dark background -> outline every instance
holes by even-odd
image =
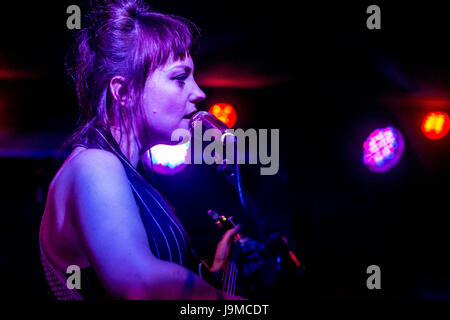
[[[194,21],[202,30],[201,50],[195,62],[198,82],[208,97],[198,108],[207,111],[213,103],[224,101],[234,104],[239,118],[234,127],[280,129],[280,170],[276,176],[261,176],[257,165],[241,166],[244,184],[270,224],[279,228],[287,237],[297,255],[308,267],[310,283],[307,294],[312,298],[347,299],[450,298],[449,236],[448,231],[450,160],[449,135],[438,141],[428,140],[420,131],[421,120],[428,111],[439,110],[449,112],[449,20],[444,5],[428,1],[422,4],[377,2],[381,9],[382,30],[366,29],[366,9],[371,2],[354,3],[313,1],[272,2],[240,1],[207,2],[166,0],[148,2],[158,11],[181,15]],[[0,270],[3,277],[1,293],[9,297],[46,297],[45,281],[40,266],[38,231],[48,185],[59,166],[55,152],[76,126],[77,106],[74,89],[64,71],[64,56],[70,45],[73,32],[66,28],[66,7],[79,1],[46,2],[42,1],[1,3],[0,7],[0,144],[2,220]],[[206,214],[210,207],[245,222],[236,193],[214,166],[191,166],[172,176],[155,175],[153,182],[174,206],[198,253],[209,262],[220,234]],[[363,141],[375,128],[396,126],[404,135],[406,143],[405,153],[397,166],[385,173],[371,173],[361,162]],[[209,85],[208,77],[257,79],[263,83],[259,86],[222,88]],[[380,265],[382,290],[369,291],[366,287],[366,268],[371,264]],[[431,109],[429,100],[445,101],[437,108]],[[292,288],[293,297],[303,288]]]

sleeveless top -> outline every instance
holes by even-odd
[[[202,277],[201,270],[209,270],[205,264],[192,249],[187,234],[171,208],[160,194],[131,164],[121,151],[116,141],[108,131],[99,127],[94,127],[88,130],[86,138],[72,145],[72,149],[78,146],[101,149],[111,152],[116,155],[123,165],[126,172],[131,190],[138,205],[140,216],[144,225],[150,248],[154,256],[162,260],[177,263],[197,273]],[[39,238],[42,263],[45,275],[51,291],[56,299],[70,300],[91,299],[104,299],[109,297],[100,283],[92,267],[81,269],[81,289],[67,289],[67,277],[54,267],[46,256]]]

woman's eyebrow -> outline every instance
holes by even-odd
[[[177,65],[169,69],[171,72],[173,69],[180,68],[184,68],[184,71],[189,74],[190,74],[192,70],[190,66],[182,64],[181,65]]]

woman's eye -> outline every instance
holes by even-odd
[[[182,75],[172,78],[177,81],[177,82],[180,87],[184,87],[185,83],[185,81],[187,77],[186,75]]]
[[[186,80],[187,76],[186,78],[186,75],[181,75],[174,78],[175,79],[179,81],[183,81]]]

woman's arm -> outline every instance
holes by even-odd
[[[73,176],[71,188],[72,192],[69,205],[72,209],[72,220],[79,233],[86,254],[104,287],[112,297],[122,299],[239,299],[239,297],[229,296],[213,287],[189,270],[177,264],[163,261],[152,255],[149,247],[145,230],[124,169],[120,161],[113,155],[105,151],[88,149],[79,154],[73,161]]]

